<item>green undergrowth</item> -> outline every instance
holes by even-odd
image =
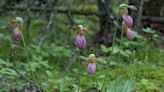
[[[115,43],[113,49],[113,53],[111,47],[108,47],[102,44],[92,44],[92,37],[99,31],[98,26],[98,18],[92,17],[74,16],[75,23],[72,27],[69,23],[66,15],[59,15],[63,17],[55,16],[52,26],[48,31],[44,30],[44,25],[48,22],[41,19],[35,19],[31,20],[30,28],[28,32],[24,28],[24,32],[27,43],[30,58],[30,62],[27,61],[25,49],[24,50],[22,42],[14,42],[11,37],[12,27],[5,21],[8,21],[15,16],[12,17],[0,17],[1,21],[0,22],[1,27],[0,28],[0,68],[0,92],[4,90],[4,91],[8,92],[12,90],[17,90],[21,92],[25,90],[35,90],[36,87],[34,85],[38,82],[39,86],[44,90],[48,92],[59,92],[56,90],[60,90],[62,92],[76,92],[77,88],[78,78],[77,80],[78,70],[80,71],[80,88],[81,92],[85,92],[89,90],[101,90],[101,92],[163,92],[164,88],[164,52],[162,48],[162,44],[163,38],[157,35],[153,29],[149,28],[143,28],[143,33],[137,33],[135,41],[130,41],[124,36],[122,40],[120,45],[120,37],[118,36]],[[87,47],[82,54],[78,57],[77,52],[77,49],[74,44],[75,34],[75,25],[84,23],[89,30],[86,36],[87,42]],[[97,57],[97,72],[93,75],[88,75],[86,72],[88,61],[87,63],[87,58],[90,53],[95,53]],[[80,69],[77,68],[77,62],[78,58],[81,62],[81,66]],[[34,73],[37,79],[37,82],[31,75],[31,71]],[[102,87],[104,78],[107,73],[107,76],[102,89]],[[29,80],[31,80],[35,83],[30,83]],[[31,66],[31,70],[30,70],[29,66],[29,62]]]

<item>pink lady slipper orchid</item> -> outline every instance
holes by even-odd
[[[86,29],[81,26],[83,25],[79,25],[78,27],[76,40],[75,43],[75,44],[80,50],[81,52],[86,46],[86,40],[84,34]]]
[[[16,27],[13,31],[13,33],[12,34],[15,41],[20,41],[22,37],[21,36],[21,30],[20,32],[19,27]]]
[[[94,54],[90,54],[89,57],[89,63],[87,69],[87,73],[90,74],[94,74],[96,70],[96,58]]]
[[[22,38],[21,30],[23,22],[22,18],[18,17],[15,17],[17,18],[10,21],[11,23],[11,24],[15,25],[15,28],[12,33],[13,37],[15,41],[20,41]]]
[[[76,44],[77,47],[82,51],[86,46],[86,40],[84,35],[77,35],[75,44]]]
[[[135,37],[134,32],[129,28],[127,28],[126,34],[128,39],[131,40],[133,40]]]
[[[96,70],[96,64],[94,63],[89,63],[87,69],[87,73],[90,74],[94,74]]]
[[[127,14],[124,14],[122,17],[127,27],[132,28],[133,24],[133,20],[132,17]]]

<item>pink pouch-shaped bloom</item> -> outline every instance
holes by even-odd
[[[77,35],[75,43],[78,48],[82,51],[86,46],[86,40],[84,35]]]
[[[124,14],[122,17],[127,27],[132,28],[133,24],[133,20],[132,17],[127,14]]]
[[[96,64],[94,63],[89,63],[87,69],[87,73],[90,74],[94,74],[96,70]]]
[[[13,31],[12,36],[13,34],[13,38],[16,42],[17,41],[21,40],[21,33],[18,27],[16,27]]]

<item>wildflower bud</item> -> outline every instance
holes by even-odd
[[[78,25],[77,31],[77,35],[75,43],[78,48],[82,51],[86,46],[86,40],[84,34],[84,33],[88,31],[86,27],[85,29],[82,25]]]
[[[78,48],[82,51],[86,46],[86,40],[84,35],[77,35],[75,43]]]
[[[21,33],[19,29],[19,27],[16,27],[13,31],[12,35],[13,35],[14,40],[17,41],[21,40]]]
[[[134,32],[129,28],[128,28],[126,33],[127,37],[129,40],[133,40],[135,37]]]
[[[123,21],[124,20],[127,27],[132,28],[133,24],[133,20],[132,17],[127,14],[125,14],[121,17],[123,17]]]
[[[94,54],[90,54],[88,58],[89,63],[87,69],[87,73],[90,74],[94,74],[96,70],[96,58]]]

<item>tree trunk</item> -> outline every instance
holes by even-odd
[[[98,2],[98,5],[99,11],[103,13],[102,16],[99,16],[100,26],[100,33],[97,34],[95,41],[99,43],[104,43],[106,45],[111,46],[112,40],[112,29],[113,29],[112,25],[113,25],[112,21],[110,17],[112,13],[111,4],[112,1],[110,0],[98,0],[97,4]]]
[[[129,0],[129,4],[133,5],[137,7],[137,11],[130,11],[131,16],[132,14],[133,19],[136,19],[134,21],[134,25],[135,29],[140,30],[141,30],[141,19],[143,11],[144,1],[145,0]]]

